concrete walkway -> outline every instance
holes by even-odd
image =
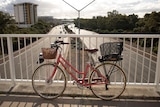
[[[160,100],[160,94],[154,90],[156,89],[150,86],[133,86],[129,85],[128,87],[127,85],[125,92],[117,99],[133,99],[150,100]],[[21,83],[23,82],[18,83],[14,86],[9,82],[0,82],[0,94],[4,94],[19,95],[35,95],[35,93],[32,87],[31,82],[27,82]],[[68,82],[67,87],[62,96],[65,97],[83,97],[96,98],[89,89],[85,88],[83,89],[79,89],[77,86],[70,83],[69,84]]]
[[[0,82],[0,107],[159,107],[160,103],[160,96],[154,89],[154,88],[146,86],[145,87],[129,86],[126,89],[124,93],[121,97],[111,101],[105,101],[95,97],[91,92],[89,89],[84,89],[82,90],[78,88],[77,87],[76,85],[68,84],[66,89],[63,95],[60,97],[56,99],[52,100],[46,100],[41,98],[37,95],[35,94],[33,90],[30,82],[18,83],[13,87],[12,88],[12,84],[9,82]]]
[[[101,100],[94,98],[79,98],[61,97],[60,98],[53,100],[45,100],[37,96],[31,95],[0,95],[0,107],[159,107],[160,102],[159,101],[147,100],[133,100],[135,99],[129,100],[127,99],[123,100],[117,99],[119,100],[107,101]]]

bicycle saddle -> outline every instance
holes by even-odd
[[[93,53],[97,52],[99,50],[95,48],[96,49],[84,49],[84,51],[86,51],[92,54]]]

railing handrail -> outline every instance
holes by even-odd
[[[151,38],[153,40],[154,38],[158,38],[159,40],[158,51],[157,56],[157,60],[159,60],[160,56],[160,34],[89,34],[91,35],[85,34],[79,34],[81,35],[77,34],[0,34],[0,37],[4,38],[3,37],[7,38],[8,42],[9,45],[12,46],[11,42],[13,37],[18,38],[29,38],[36,37],[34,38],[49,37],[49,38],[56,37],[81,37],[82,39],[85,38],[92,38],[92,37],[97,39],[98,38],[104,37],[105,38],[113,38],[117,39],[119,38],[123,38],[123,42],[125,42],[125,38],[131,38],[130,41],[132,41],[132,38],[136,38],[141,39],[145,38],[146,41],[147,38]],[[155,81],[151,83],[152,84],[157,85],[155,86],[159,87],[160,79],[159,81],[160,77],[160,73],[158,72],[160,69],[160,68],[158,65],[156,68],[156,71],[154,75],[155,75]],[[159,65],[160,63],[160,61],[152,61],[152,62],[150,61],[150,66],[151,68],[151,63],[153,62]],[[143,52],[143,55],[139,55],[143,57],[143,63],[145,62],[145,52]],[[148,58],[146,58],[147,60],[151,60],[153,55],[152,55]],[[11,60],[10,64],[10,68],[14,66],[14,63],[13,65]],[[129,47],[130,51],[132,47],[132,43],[127,45],[131,46]],[[10,57],[13,61],[12,55],[12,52],[10,52]],[[10,74],[13,73],[12,75],[14,75],[14,70],[10,72]],[[138,53],[138,48],[137,50],[135,49],[137,52],[133,53],[135,54]],[[47,42],[48,44],[53,41],[49,40],[51,41]],[[142,71],[143,73],[141,74],[145,74],[145,72],[146,71]],[[13,83],[14,81],[14,76],[12,79]],[[89,43],[93,42],[94,41],[89,41]],[[147,72],[152,72],[152,70],[151,70]],[[143,83],[145,84],[149,84],[150,83]],[[131,54],[131,52],[127,53],[130,54]],[[152,54],[152,52],[148,53],[151,54]],[[34,46],[33,44],[31,45]],[[136,48],[138,47],[133,47]],[[10,49],[12,48],[7,48]],[[31,42],[33,43],[35,42]],[[142,49],[141,51],[143,51]],[[147,67],[146,65],[145,67]],[[150,77],[149,75],[148,77]],[[1,80],[1,76],[0,78]],[[89,46],[90,48],[90,45]],[[153,49],[153,46],[152,47]],[[130,60],[131,62],[131,59]]]

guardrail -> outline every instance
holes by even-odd
[[[155,86],[158,91],[160,87],[160,35],[138,34],[105,34],[83,35],[77,35],[73,34],[57,35],[28,34],[8,34],[4,35],[0,34],[0,67],[1,71],[0,76],[0,81],[9,81],[14,84],[18,81],[31,81],[31,77],[34,70],[38,67],[39,63],[39,55],[42,47],[51,47],[52,42],[59,37],[64,40],[70,42],[75,42],[75,45],[69,45],[69,47],[64,47],[65,50],[63,52],[66,57],[69,61],[71,63],[78,69],[80,68],[83,72],[86,63],[88,59],[87,54],[82,50],[85,48],[98,48],[99,50],[99,45],[105,42],[122,41],[124,45],[123,56],[123,61],[120,63],[125,72],[127,76],[128,85],[151,85]],[[98,57],[100,56],[100,52],[96,53],[93,58],[93,59],[98,62]],[[69,76],[70,82],[72,80]]]

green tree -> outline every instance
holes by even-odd
[[[155,32],[160,32],[159,30],[160,28],[160,11],[159,13],[155,12],[150,13],[152,14],[146,14],[144,18],[146,21],[145,22],[145,26],[144,26],[146,30],[147,30],[152,33]]]
[[[119,14],[119,12],[115,10],[112,11],[107,13],[107,17],[103,16],[95,16],[91,19],[81,19],[80,23],[81,27],[81,28],[86,29],[93,30],[91,31],[96,31],[98,33],[160,33],[160,12],[153,12],[150,14],[145,14],[144,18],[138,18],[138,16],[134,14],[128,15],[130,16]],[[77,27],[78,25],[78,20],[75,20],[75,23]]]
[[[136,23],[139,21],[138,16],[139,15],[131,14],[133,15],[130,15],[127,17],[129,24],[128,28],[129,26],[129,30],[133,30],[136,26]]]
[[[97,29],[97,20],[95,16],[91,19],[93,20],[89,20],[89,28],[93,29]]]
[[[38,23],[37,23],[30,28],[31,32],[32,31],[36,30],[35,31],[35,33],[41,34],[44,34],[48,32],[49,32],[50,28],[51,30],[51,25],[50,24],[45,22],[41,20],[38,20]],[[33,33],[34,33],[34,32],[33,32]]]
[[[116,10],[111,11],[113,12],[107,12],[108,17],[113,17],[119,15],[119,12]]]
[[[13,32],[18,29],[17,28],[15,25],[15,20],[7,13],[3,13],[5,12],[0,11],[0,34],[11,33],[15,33]]]
[[[117,14],[119,13],[116,11],[112,11],[114,12],[110,12],[108,13],[107,24],[107,29],[110,31],[117,30],[121,30],[123,33],[124,30],[128,30],[129,28],[129,21],[126,15]]]
[[[97,29],[105,30],[106,28],[106,17],[98,16],[97,19]]]
[[[142,33],[160,33],[160,12],[153,12],[150,14],[145,14],[144,18],[140,19],[136,24],[136,26],[134,30],[135,32]]]

